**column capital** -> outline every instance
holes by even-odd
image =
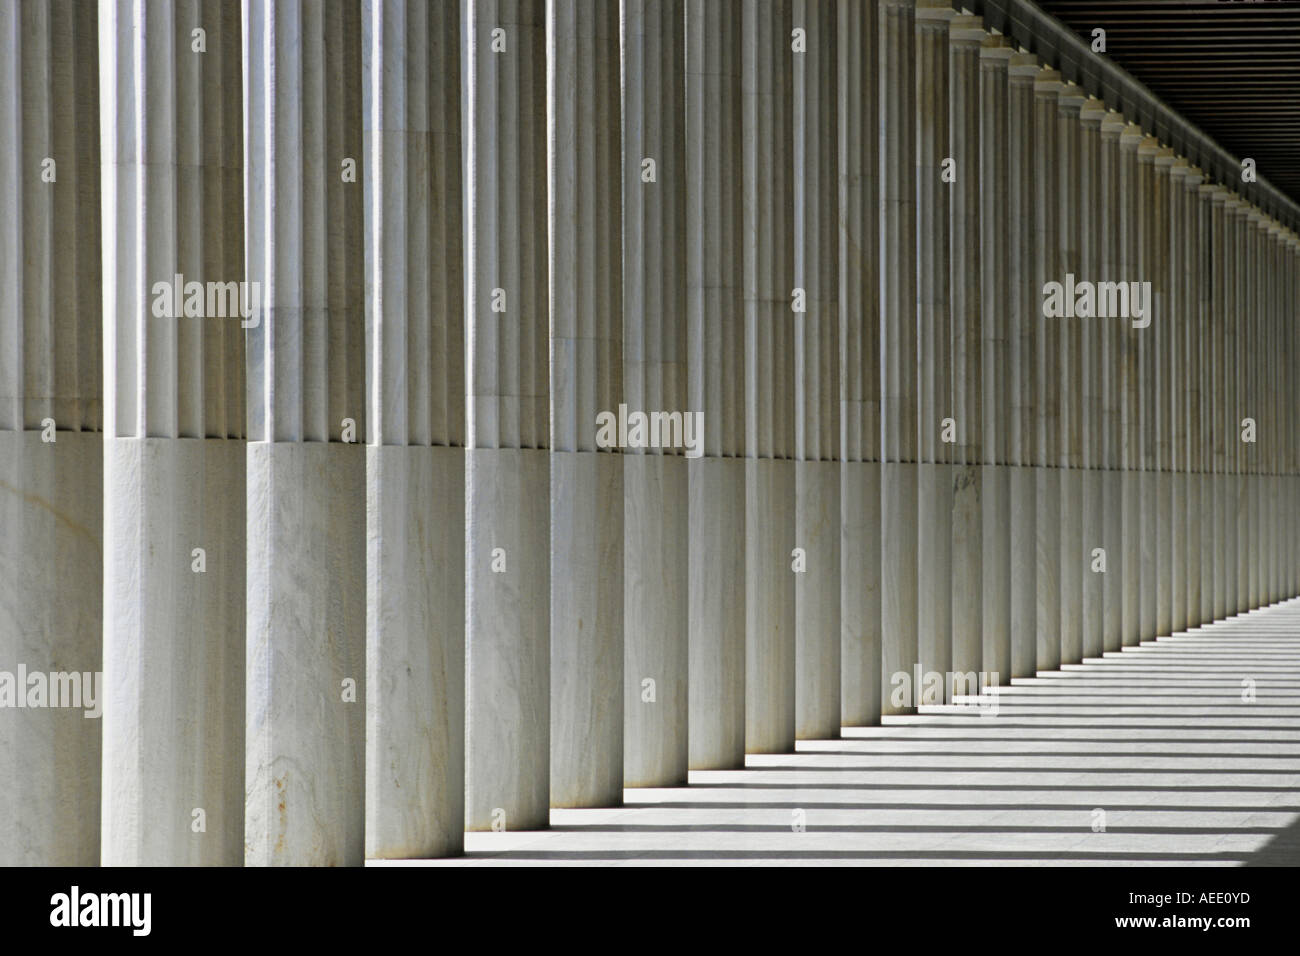
[[[1035,79],[1034,85],[1035,93],[1043,95],[1057,95],[1064,85],[1061,79],[1061,74],[1055,69],[1045,67],[1040,70]]]
[[[984,30],[982,17],[971,15],[958,15],[953,18],[950,24],[950,41],[955,43],[981,45],[988,36]]]
[[[1010,58],[1008,64],[1008,71],[1010,76],[1015,79],[1019,79],[1022,83],[1028,84],[1038,75],[1040,68],[1037,58],[1032,54],[1021,52],[1015,52]]]
[[[1189,191],[1202,188],[1205,178],[1204,172],[1198,167],[1193,165],[1189,165],[1187,171],[1185,186]]]
[[[1125,124],[1120,136],[1120,142],[1121,148],[1127,151],[1137,151],[1139,145],[1143,140],[1145,135],[1139,126],[1130,122]]]
[[[990,34],[986,33],[983,39],[980,52],[981,60],[988,61],[994,66],[1005,68],[1016,52],[1004,36],[997,34]]]
[[[1078,116],[1088,97],[1082,89],[1072,82],[1064,82],[1061,87],[1058,99],[1058,107],[1063,114]]]
[[[1104,139],[1119,139],[1127,125],[1123,115],[1112,110],[1106,110],[1101,122],[1101,132]]]
[[[1154,164],[1155,159],[1161,148],[1159,141],[1156,137],[1150,136],[1145,136],[1138,144],[1138,156],[1140,162]]]
[[[918,22],[937,23],[947,23],[951,21],[957,16],[956,12],[947,0],[915,0],[915,17]]]
[[[1107,115],[1107,111],[1103,102],[1093,97],[1087,97],[1080,110],[1080,121],[1087,127],[1100,128]]]
[[[1163,172],[1170,172],[1174,163],[1176,158],[1172,148],[1162,146],[1157,151],[1154,158],[1154,162],[1157,168]]]

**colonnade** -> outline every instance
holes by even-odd
[[[684,785],[689,770],[743,767],[746,753],[770,753],[1169,634],[1300,594],[1295,339],[1298,210],[1281,223],[1141,126],[945,0],[325,0],[2,1],[0,36],[0,673],[75,673],[100,689],[95,720],[0,676],[1,864],[335,864],[459,853],[465,830],[545,828],[550,807],[616,806],[625,787]]]

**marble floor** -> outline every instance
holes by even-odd
[[[996,715],[989,700],[959,699],[954,705],[925,707],[915,716],[887,717],[882,727],[844,729],[840,740],[801,741],[794,755],[750,755],[744,770],[691,772],[688,787],[626,790],[623,808],[551,811],[548,831],[467,834],[464,858],[405,862],[396,865],[574,864],[941,865],[1298,865],[1300,857],[1300,599],[1293,600],[1014,683],[997,691]]]

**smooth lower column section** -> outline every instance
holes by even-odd
[[[794,140],[794,288],[804,290],[803,312],[795,314],[794,420],[795,524],[794,532],[795,666],[795,735],[797,739],[828,739],[840,736],[841,604],[841,488],[839,266],[838,195],[833,186],[838,179],[837,10],[833,4],[794,0],[792,21],[806,31],[807,50],[794,58],[792,120]]]
[[[105,687],[102,677],[102,519],[103,445],[101,429],[100,134],[98,121],[97,14],[95,5],[38,1],[0,7],[0,663],[0,765],[9,768],[0,796],[0,866],[91,866],[100,860],[101,729]]]
[[[666,412],[693,425],[691,439],[700,444],[711,424],[698,407],[687,403],[686,122],[679,107],[684,95],[683,3],[679,0],[630,0],[623,9],[623,363],[628,407],[647,413]],[[625,450],[622,458],[624,487],[624,628],[626,681],[624,730],[624,779],[627,785],[672,785],[686,782],[689,759],[689,460],[683,456],[684,433],[670,449]],[[656,177],[647,183],[643,171],[647,158],[655,164]],[[645,680],[654,680],[654,700],[646,700]]]
[[[620,32],[617,8],[597,0],[549,2],[546,9],[548,226],[550,345],[550,526],[551,530],[550,633],[551,675],[550,802],[562,808],[621,804],[624,773],[624,722],[621,707],[637,707],[641,680],[665,680],[663,674],[624,675],[624,482],[617,423],[623,383],[622,171],[620,167]],[[660,689],[666,706],[686,704],[685,680]]]
[[[801,305],[793,287],[792,117],[791,0],[745,0],[742,16],[743,46],[742,80],[745,204],[744,258],[746,539],[746,752],[777,753],[792,751],[795,737],[795,578],[798,556],[795,551],[794,380],[794,317]]]
[[[364,806],[366,579],[365,453],[356,439],[365,433],[364,187],[335,173],[342,161],[363,152],[360,4],[298,5],[247,0],[243,20],[247,273],[262,295],[247,332],[249,429],[247,464],[246,764],[245,863],[249,865],[360,865],[366,840]]]
[[[881,410],[880,539],[882,668],[882,714],[910,713],[916,709],[910,686],[918,659],[917,510],[916,306],[917,302],[915,185],[916,127],[915,9],[913,0],[878,0],[879,27],[878,64],[880,114],[878,128],[879,169]]]
[[[838,0],[838,41],[839,257],[840,470],[841,644],[841,723],[846,726],[870,726],[881,722],[881,559],[879,307],[879,127],[878,78],[875,66],[878,40],[877,4]]]
[[[364,829],[363,798],[365,635],[364,582],[366,518],[359,504],[366,500],[363,447],[332,442],[250,441],[247,446],[247,666],[245,865],[358,865],[362,862]]]
[[[104,277],[104,691],[101,863],[105,865],[236,865],[245,857],[245,582],[243,335],[240,320],[251,297],[236,296],[219,307],[198,283],[237,283],[245,277],[240,226],[242,137],[239,122],[239,13],[230,5],[203,19],[208,52],[187,56],[197,7],[108,1],[99,8]]]
[[[743,167],[741,75],[741,0],[685,0],[686,28],[686,178],[688,407],[702,412],[705,423],[704,456],[687,462],[689,490],[689,639],[689,760],[691,769],[726,769],[745,765],[746,570],[745,441],[745,362],[737,343],[744,342],[743,275],[743,181],[734,171]]]
[[[464,794],[464,332],[459,54],[459,17],[454,5],[430,5],[420,0],[364,0],[362,14],[363,115],[367,298],[370,442],[366,449],[366,682],[365,853],[367,858],[424,858],[457,855],[463,850]],[[448,196],[450,201],[427,204],[426,195]]]
[[[523,830],[549,825],[550,753],[550,582],[549,328],[546,86],[540,82],[546,63],[545,5],[541,0],[502,1],[462,5],[461,76],[465,87],[465,274],[468,443],[466,477],[466,830]],[[493,52],[493,33],[505,37],[505,53]],[[617,230],[604,241],[617,247]]]
[[[0,547],[0,651],[7,672],[6,705],[0,712],[0,756],[13,771],[0,796],[0,811],[7,823],[0,835],[0,866],[94,866],[100,859],[100,787],[101,727],[108,688],[101,672],[101,591],[97,586],[103,559],[102,516],[103,440],[97,432],[59,432],[55,443],[44,441],[40,431],[0,431],[0,524],[5,530]]]

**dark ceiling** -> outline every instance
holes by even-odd
[[[1039,6],[1091,44],[1094,27],[1106,29],[1106,54],[1171,107],[1237,157],[1255,159],[1259,175],[1300,203],[1300,2],[1209,0],[1154,2],[1148,0],[1037,0]]]

